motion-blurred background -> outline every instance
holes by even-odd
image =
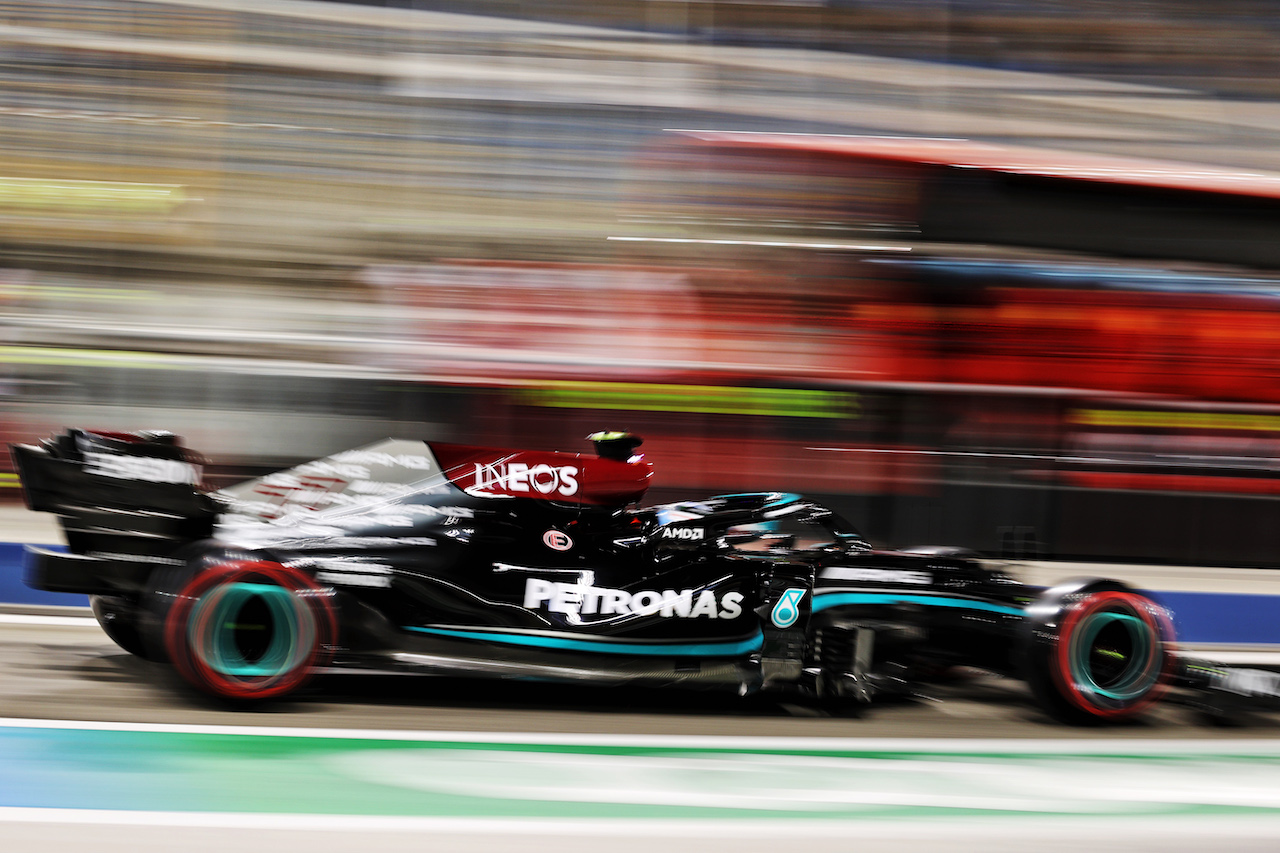
[[[879,544],[962,544],[995,556],[1269,566],[1280,551],[1280,334],[1280,10],[1265,0],[1102,2],[1087,0],[759,0],[755,2],[303,2],[299,0],[48,0],[0,4],[0,380],[0,439],[27,442],[66,426],[174,430],[209,458],[211,479],[223,482],[389,436],[586,451],[585,434],[604,427],[637,431],[657,468],[653,500],[725,491],[785,489],[826,497]]]

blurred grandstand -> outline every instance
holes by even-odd
[[[664,33],[711,44],[789,46],[1054,73],[1143,81],[1273,97],[1280,77],[1274,45],[1280,26],[1274,5],[1264,0],[1227,0],[1210,4],[1180,0],[1143,0],[1122,4],[1093,0],[742,0],[650,0],[644,3],[590,3],[573,0],[521,4],[503,0],[354,0],[365,5],[465,12],[508,17],[535,16],[541,20]]]
[[[1260,40],[1276,22],[1248,5],[1138,4],[1116,19],[1098,3],[828,3],[467,4],[387,8],[301,2],[75,0],[48,4],[1,4],[0,286],[6,335],[5,437],[26,440],[69,424],[176,430],[217,462],[216,476],[234,477],[395,434],[566,449],[601,425],[636,429],[662,473],[653,496],[781,487],[826,495],[882,541],[952,541],[1000,554],[1271,564],[1280,408],[1280,349],[1271,333],[1280,298],[1278,107]],[[1240,49],[1228,65],[1195,40],[1195,29],[1209,27]]]

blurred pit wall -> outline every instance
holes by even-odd
[[[953,277],[894,264],[894,253],[695,246],[679,253],[618,243],[620,198],[637,186],[637,153],[666,128],[708,123],[735,128],[1069,139],[1072,145],[1276,165],[1270,104],[1208,104],[1195,92],[1149,89],[1150,82],[1195,75],[1170,54],[1166,33],[1203,68],[1224,51],[1196,29],[1194,10],[1117,31],[1093,15],[1093,31],[1160,45],[1164,52],[1113,48],[1129,65],[1093,79],[1041,79],[1006,70],[888,61],[908,38],[912,59],[968,59],[984,42],[958,25],[992,13],[986,4],[929,5],[866,3],[857,8],[652,3],[643,22],[615,3],[555,23],[331,4],[95,1],[1,5],[0,239],[5,323],[4,438],[29,441],[68,425],[173,429],[211,458],[211,473],[222,482],[392,435],[527,447],[586,449],[581,436],[604,426],[637,430],[658,470],[652,500],[743,490],[794,489],[828,499],[880,544],[952,543],[1009,555],[1271,566],[1275,558],[1277,356],[1266,292],[1226,306],[1077,282],[1080,288],[1033,288],[1006,267],[957,300]],[[1107,67],[1107,51],[1079,46],[1087,22],[1039,4],[1001,19],[1026,40],[1018,64],[1062,73]],[[773,53],[763,34],[778,16],[793,16],[787,46],[873,47],[881,56]],[[1219,75],[1222,86],[1267,96],[1279,75]],[[814,34],[800,23],[837,15],[850,26]],[[865,41],[847,40],[869,21],[889,22]],[[1251,46],[1267,28],[1233,32]]]

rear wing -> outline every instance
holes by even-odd
[[[113,558],[167,557],[183,544],[210,536],[220,505],[200,487],[201,469],[198,458],[181,445],[179,438],[166,432],[114,433],[72,429],[34,445],[11,445],[11,452],[29,509],[58,514],[72,554]]]

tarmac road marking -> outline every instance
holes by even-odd
[[[987,848],[1024,850],[1029,831],[1049,837],[1070,837],[1078,846],[1102,850],[1150,849],[1137,846],[1163,837],[1173,841],[1198,840],[1195,848],[1172,847],[1168,850],[1203,849],[1208,841],[1230,845],[1231,841],[1280,838],[1280,825],[1274,818],[1202,817],[1189,821],[1138,819],[1081,820],[1039,817],[1031,820],[874,822],[861,821],[761,820],[738,822],[719,820],[668,820],[440,818],[234,813],[166,812],[59,809],[0,809],[0,823],[132,827],[162,827],[206,830],[280,830],[294,832],[383,833],[422,833],[424,838],[451,835],[536,838],[603,837],[617,844],[619,838],[722,839],[822,839],[893,840],[896,850],[905,840],[954,841],[959,833],[974,833],[976,838],[1020,843],[1017,848]],[[1090,841],[1111,845],[1100,847]]]
[[[55,820],[66,812],[86,821],[187,821],[218,820],[282,826],[422,821],[613,822],[645,821],[742,823],[814,821],[824,823],[1051,818],[1170,821],[1226,817],[1280,820],[1280,741],[1161,741],[782,738],[435,732],[132,724],[0,718],[0,822]]]
[[[98,622],[91,615],[81,616],[58,616],[31,614],[18,614],[0,613],[0,624],[27,625],[58,627],[98,627]]]
[[[810,752],[883,750],[912,752],[961,753],[1146,755],[1187,754],[1260,755],[1280,759],[1280,738],[1244,741],[1227,741],[1212,739],[1144,739],[1140,740],[1033,738],[874,738],[588,733],[318,728],[312,727],[143,723],[61,719],[0,717],[0,733],[7,729],[39,729],[79,731],[256,736],[271,737],[482,744],[602,747],[651,747]]]

